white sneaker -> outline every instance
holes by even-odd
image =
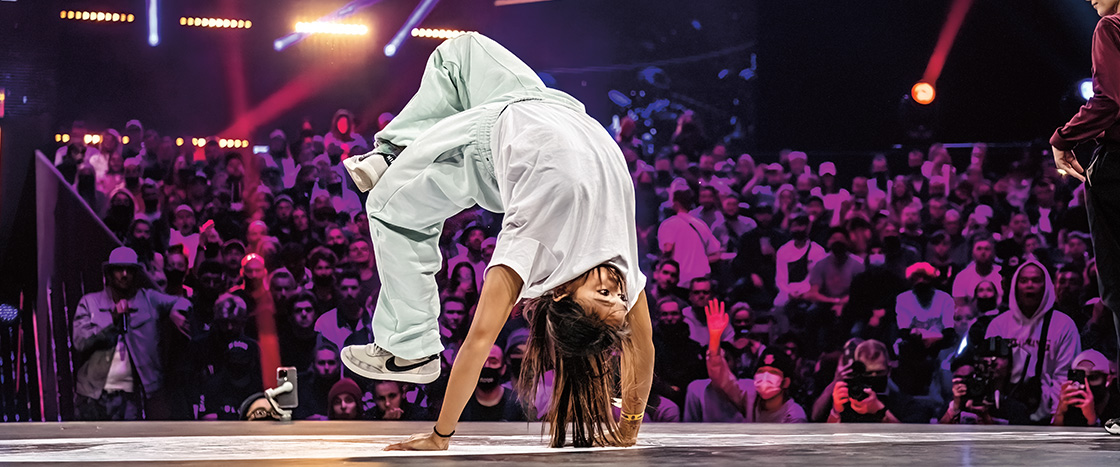
[[[363,377],[378,380],[389,380],[425,384],[433,382],[439,377],[441,370],[439,355],[434,355],[415,361],[408,361],[397,357],[373,343],[365,345],[354,345],[345,347],[341,352],[341,359],[346,368]]]
[[[1107,432],[1113,435],[1120,435],[1120,418],[1114,418],[1104,422],[1103,426]]]
[[[389,166],[383,154],[373,151],[368,153],[348,158],[343,161],[344,167],[350,175],[354,182],[356,187],[362,192],[367,192],[373,188],[388,168]]]

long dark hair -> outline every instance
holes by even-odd
[[[616,444],[618,440],[618,426],[613,414],[611,403],[619,384],[612,368],[612,353],[629,337],[629,327],[614,326],[604,321],[602,317],[574,298],[574,290],[592,274],[607,274],[624,286],[625,280],[618,268],[610,265],[600,265],[552,291],[529,302],[525,311],[530,333],[526,346],[518,388],[527,412],[531,413],[531,403],[536,400],[537,390],[546,372],[554,371],[554,384],[547,412],[537,416],[549,424],[551,448],[565,446],[569,424],[574,447],[604,446]]]

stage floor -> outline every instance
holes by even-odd
[[[432,422],[129,422],[103,423],[0,423],[0,464],[82,463],[87,464],[135,462],[186,465],[244,464],[315,465],[350,463],[386,463],[432,467],[476,462],[513,466],[554,464],[599,466],[610,464],[672,466],[677,465],[743,464],[760,465],[814,464],[818,466],[849,465],[898,465],[906,463],[929,465],[1120,465],[1120,438],[1098,429],[905,425],[829,425],[691,424],[646,424],[635,448],[546,449],[539,424],[513,423],[462,423],[449,451],[434,453],[380,451],[388,444],[406,439],[408,434],[430,430]]]

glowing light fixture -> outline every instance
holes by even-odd
[[[934,87],[929,83],[923,81],[915,84],[911,90],[911,95],[915,102],[924,105],[928,105],[934,101],[936,94]]]

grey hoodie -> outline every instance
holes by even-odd
[[[1068,315],[1053,309],[1055,298],[1054,284],[1048,270],[1036,261],[1028,261],[1021,265],[1015,272],[1008,290],[1010,309],[996,317],[990,324],[985,335],[989,338],[997,336],[1014,341],[1017,345],[1013,350],[1011,381],[1016,382],[1035,376],[1035,369],[1037,364],[1040,336],[1045,315],[1052,310],[1053,315],[1046,338],[1047,344],[1042,370],[1043,401],[1039,408],[1030,418],[1036,422],[1050,417],[1057,405],[1061,385],[1066,379],[1074,358],[1081,350],[1080,338],[1076,325]],[[1038,266],[1043,272],[1045,284],[1043,298],[1039,309],[1029,319],[1022,311],[1018,303],[1017,288],[1019,277],[1023,269],[1030,265]]]

